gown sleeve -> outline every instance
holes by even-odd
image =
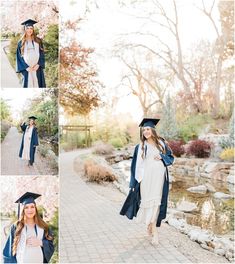
[[[37,128],[34,128],[34,132],[35,134],[34,139],[33,146],[38,146],[39,144],[38,139],[38,135]]]
[[[16,256],[13,256],[12,253],[12,247],[14,239],[15,229],[16,229],[15,225],[12,225],[11,228],[10,233],[6,242],[5,246],[3,250],[3,262],[6,263],[17,263],[16,258]]]
[[[165,154],[161,153],[160,156],[161,154],[162,160],[163,162],[166,167],[172,165],[174,161],[174,157],[172,152],[171,150],[165,142],[165,152],[166,152]]]
[[[42,262],[46,263],[50,263],[49,262],[54,252],[54,247],[53,240],[50,240],[46,239],[45,234],[44,235],[42,241],[42,248],[44,261]],[[49,235],[52,236],[52,233],[49,229]]]
[[[20,126],[23,132],[26,130],[27,126],[24,122],[21,126],[20,124]]]
[[[45,69],[45,56],[42,41],[39,46],[39,58],[38,65],[43,69]]]
[[[135,175],[136,164],[138,149],[139,145],[136,145],[133,156],[131,164],[131,174],[129,188],[134,188],[135,185],[137,181],[136,182]]]
[[[19,41],[17,46],[16,57],[16,72],[18,73],[24,71],[29,67],[24,60],[24,59],[21,55],[21,41]]]

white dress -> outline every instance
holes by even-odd
[[[24,254],[24,258],[23,263],[43,263],[43,254],[41,246],[34,247],[26,245]],[[26,237],[27,240],[30,237],[37,237],[34,227],[27,226]]]
[[[38,64],[40,54],[39,53],[39,44],[35,42],[30,41],[26,41],[25,44],[24,52],[24,56],[23,57],[25,62],[31,67],[36,66],[34,65]],[[38,88],[38,80],[37,78],[36,71],[31,71],[33,72],[28,72],[28,88]]]
[[[164,182],[165,172],[166,170],[162,161],[163,160],[158,160],[153,158],[160,153],[157,147],[151,144],[147,143],[147,149],[146,156],[143,162],[144,169],[144,173],[143,178],[140,183],[140,187],[141,199],[140,208],[137,215],[137,221],[147,224],[147,225],[151,223],[156,222],[158,216],[161,203],[162,194]],[[141,149],[138,150],[141,151]]]
[[[32,133],[34,126],[27,126],[26,131],[25,129],[24,139],[23,148],[22,159],[26,160],[30,160],[30,148]]]

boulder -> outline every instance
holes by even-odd
[[[229,176],[228,175],[226,179],[227,183],[234,184],[234,175],[230,175]]]
[[[217,199],[232,199],[233,198],[232,195],[227,194],[220,192],[216,192],[215,194],[214,192],[214,197]]]
[[[211,173],[215,171],[218,164],[217,162],[213,162],[207,161],[209,162],[205,162],[204,165],[204,171],[207,173]]]
[[[216,248],[218,249],[214,249],[214,253],[220,255],[221,256],[225,255],[225,249],[221,248]]]
[[[196,186],[188,188],[187,191],[197,193],[206,193],[207,191],[207,187],[204,185],[198,185],[200,186]]]
[[[182,219],[177,219],[171,216],[172,217],[169,217],[167,221],[169,225],[170,225],[176,228],[176,229],[180,229],[180,228],[185,226],[187,225],[186,220]]]
[[[189,238],[193,241],[195,241],[201,244],[201,243],[206,244],[207,244],[207,246],[211,245],[208,243],[213,239],[213,235],[206,231],[205,231],[198,229],[191,229],[188,233]]]
[[[208,191],[211,192],[216,192],[216,190],[213,185],[209,184],[211,183],[206,183],[205,185]]]
[[[181,201],[177,207],[176,209],[183,212],[191,212],[197,210],[197,205],[194,203],[186,201]]]

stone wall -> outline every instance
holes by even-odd
[[[233,183],[234,185],[234,163],[230,162],[218,162],[210,161],[209,159],[189,158],[175,158],[175,161],[173,165],[169,169],[172,176],[177,175],[182,175],[196,177],[203,177],[211,179],[219,180],[225,182]]]

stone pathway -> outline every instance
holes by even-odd
[[[18,78],[14,68],[12,67],[4,50],[4,48],[5,50],[10,43],[10,41],[8,40],[2,40],[1,43],[1,87],[4,88],[21,88],[20,80]]]
[[[50,170],[45,164],[45,162],[38,152],[36,152],[35,157],[35,162],[33,166],[27,166],[28,162],[19,158],[19,151],[22,138],[22,134],[19,133],[16,127],[11,127],[8,132],[8,133],[1,144],[1,175],[51,175]]]
[[[60,237],[60,263],[124,263],[192,263],[170,243],[166,235],[167,230],[163,228],[159,230],[160,240],[160,245],[156,247],[151,245],[147,235],[145,226],[129,220],[125,217],[119,215],[121,205],[110,201],[95,192],[74,172],[73,165],[74,159],[79,155],[86,153],[91,150],[83,150],[79,151],[74,151],[60,154]]]

